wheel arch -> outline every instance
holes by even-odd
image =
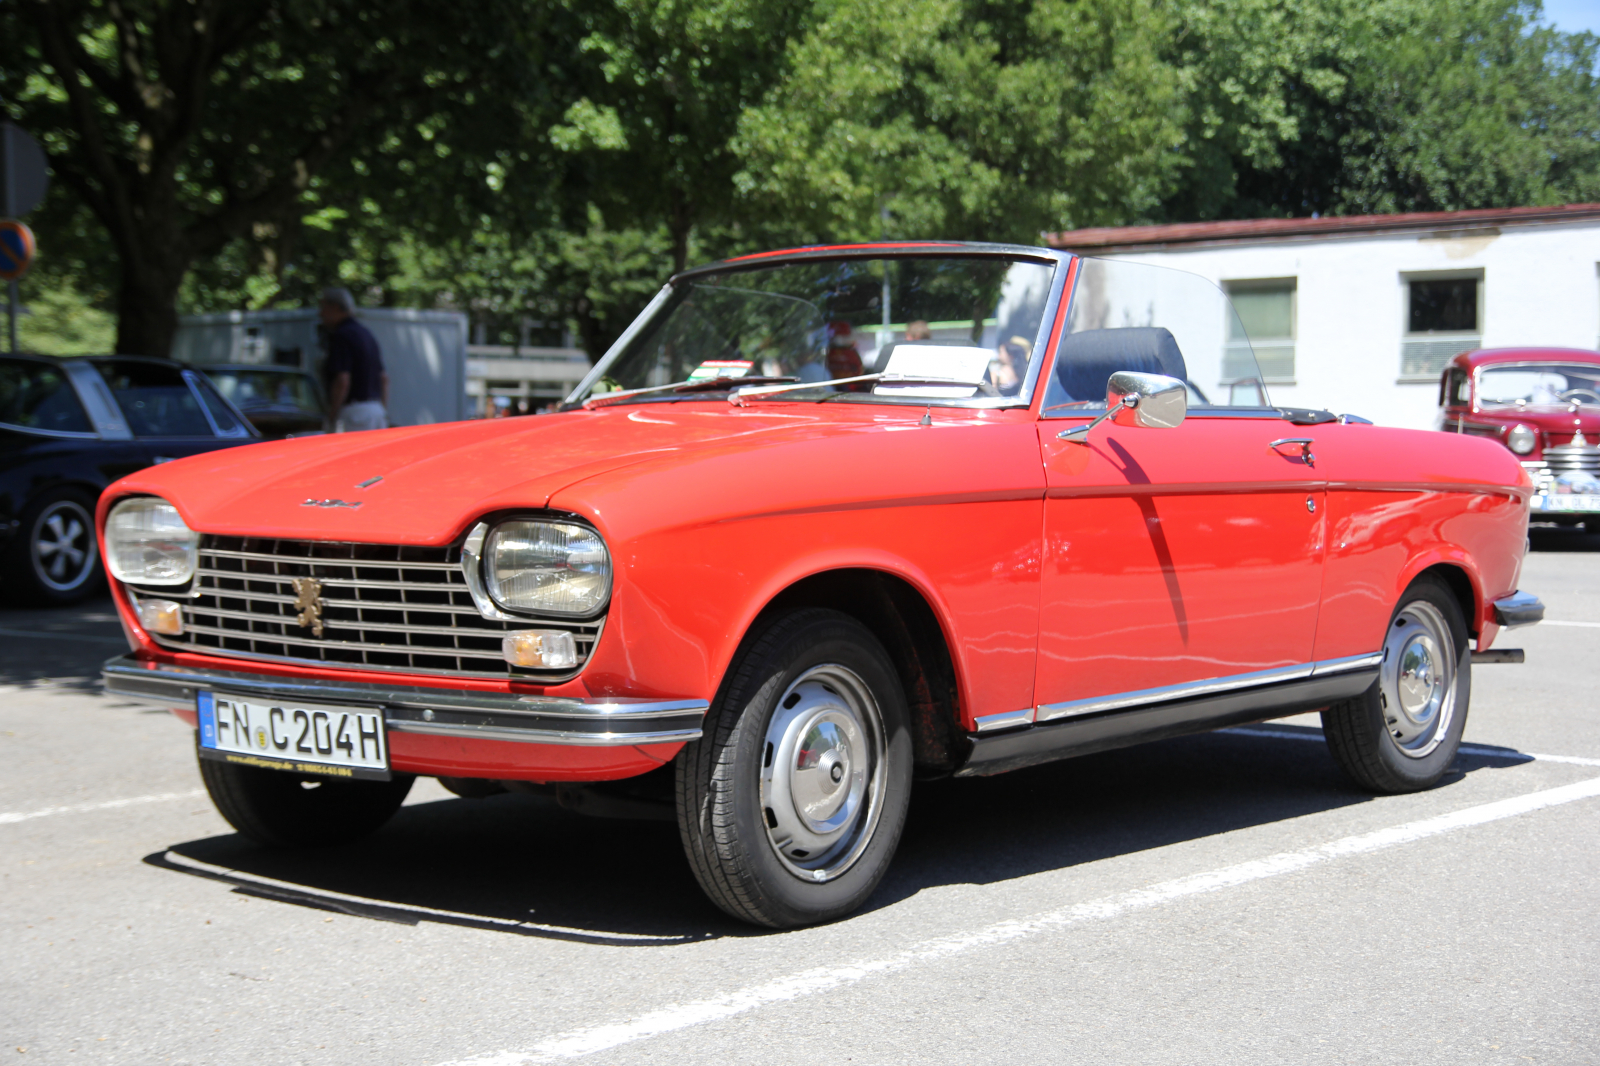
[[[851,567],[821,571],[797,580],[775,595],[760,611],[748,632],[755,632],[764,620],[791,610],[818,607],[836,610],[857,620],[877,637],[898,669],[911,716],[916,769],[919,777],[940,776],[953,771],[965,754],[966,737],[960,726],[962,701],[959,677],[947,634],[931,601],[911,582],[896,574],[872,568]]]
[[[1469,636],[1476,639],[1480,634],[1483,615],[1483,596],[1474,575],[1460,561],[1440,561],[1427,566],[1414,573],[1404,584],[1407,588],[1420,577],[1427,575],[1435,577],[1444,583],[1456,600],[1466,622]]]

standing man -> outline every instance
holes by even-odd
[[[355,306],[351,293],[346,288],[328,288],[323,291],[319,304],[319,315],[328,332],[327,355],[324,371],[329,393],[329,429],[335,433],[387,428],[388,379],[376,339],[354,316]]]

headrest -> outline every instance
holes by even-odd
[[[1172,332],[1162,327],[1130,327],[1091,330],[1069,334],[1061,340],[1057,352],[1055,370],[1059,383],[1071,401],[1104,401],[1109,377],[1120,370],[1160,374],[1187,381],[1186,364]]]

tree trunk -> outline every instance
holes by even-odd
[[[174,271],[143,269],[125,262],[120,277],[117,298],[118,319],[116,353],[170,358],[178,325],[176,301],[188,263]]]
[[[177,205],[162,190],[153,196],[144,196],[132,216],[133,225],[116,225],[130,220],[127,216],[106,220],[119,254],[119,282],[117,296],[118,325],[116,354],[170,358],[178,326],[177,295],[195,256],[178,221]]]

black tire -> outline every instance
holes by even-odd
[[[901,836],[911,788],[913,755],[906,700],[892,662],[875,636],[852,617],[831,610],[803,609],[774,618],[743,645],[707,718],[705,735],[685,747],[676,761],[677,816],[685,851],[700,886],[717,906],[735,918],[774,929],[832,921],[861,907],[884,876]],[[837,801],[840,826],[813,854],[792,846],[798,837],[783,838],[792,824],[804,835],[821,823],[804,819]],[[807,808],[801,791],[820,787],[827,795]],[[834,739],[818,745],[819,729]],[[787,771],[786,750],[798,761]]]
[[[1471,657],[1466,624],[1454,595],[1441,580],[1424,574],[1405,591],[1390,620],[1384,646],[1385,659],[1378,680],[1363,694],[1322,711],[1323,730],[1331,753],[1346,774],[1362,788],[1378,793],[1395,794],[1425,790],[1437,784],[1455,760],[1466,723],[1471,691]],[[1441,678],[1437,689],[1441,702],[1432,728],[1407,714],[1406,703],[1419,703],[1420,695],[1403,696],[1400,686],[1407,673],[1403,658],[1408,652],[1424,663],[1430,653],[1416,641],[1433,640],[1431,629],[1448,636],[1450,648],[1441,648],[1432,669],[1442,670],[1447,655],[1452,666],[1448,684]],[[1425,687],[1414,672],[1409,676],[1412,693],[1422,692]]]
[[[405,800],[415,776],[396,773],[390,781],[336,780],[199,758],[202,781],[219,812],[242,835],[263,846],[275,848],[302,848],[348,843],[374,832],[391,818]]]
[[[57,489],[45,493],[27,504],[9,549],[6,568],[20,603],[48,606],[67,605],[81,600],[101,588],[103,573],[94,526],[95,500],[89,495],[76,489]]]

